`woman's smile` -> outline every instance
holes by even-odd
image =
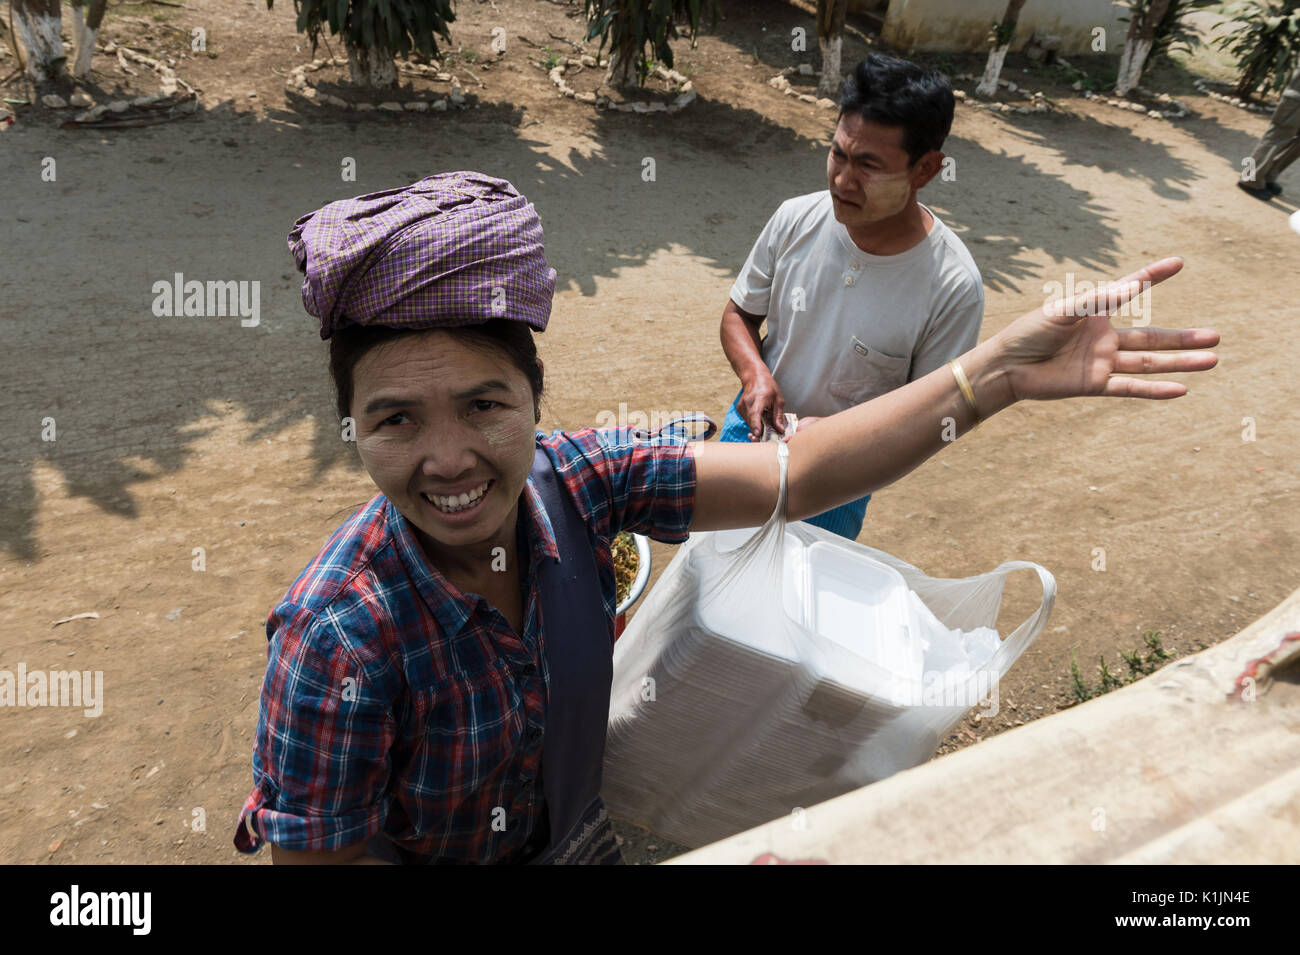
[[[475,519],[482,510],[483,504],[491,490],[495,485],[495,479],[491,479],[483,484],[457,496],[431,495],[422,491],[420,496],[427,503],[446,521],[458,525],[468,523]]]

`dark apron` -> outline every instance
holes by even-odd
[[[541,773],[550,833],[536,833],[530,841],[533,852],[544,839],[545,847],[528,864],[619,864],[623,862],[600,792],[612,681],[613,622],[606,616],[596,563],[597,542],[594,532],[582,518],[541,445],[537,446],[531,476],[551,521],[560,557],[558,562],[545,561],[537,570],[545,647],[550,677]],[[638,440],[657,439],[682,444],[714,435],[718,427],[708,416],[695,413],[668,422],[654,433],[634,429],[629,435]],[[689,434],[686,425],[702,421],[708,423],[703,435]]]
[[[596,538],[582,517],[542,447],[536,447],[531,479],[543,502],[556,538],[559,561],[544,560],[536,569],[541,607],[543,638],[549,673],[541,775],[549,832],[544,850],[528,864],[622,864],[615,836],[600,793],[612,677],[613,627],[606,615],[596,560]]]

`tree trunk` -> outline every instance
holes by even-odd
[[[1259,77],[1258,73],[1253,69],[1248,69],[1242,75],[1234,91],[1233,96],[1245,99],[1250,99],[1262,81]]]
[[[990,52],[983,75],[975,91],[978,96],[985,97],[991,97],[996,94],[1001,70],[1010,45],[1009,43],[993,48]]]
[[[397,86],[397,74],[395,60],[390,52],[370,48],[354,46],[345,42],[352,85],[374,89],[386,89]]]
[[[83,0],[73,0],[73,32],[76,52],[72,70],[73,77],[79,79],[85,78],[89,74],[98,32],[105,12],[106,0],[88,0],[87,9],[83,17]]]
[[[635,51],[625,46],[615,48],[611,48],[608,67],[604,82],[608,87],[625,91],[636,87],[635,57]]]
[[[817,89],[818,96],[833,98],[838,96],[842,80],[841,67],[842,43],[848,0],[817,0],[817,34],[822,63],[821,77]]]
[[[1125,96],[1138,85],[1145,63],[1154,43],[1155,30],[1169,6],[1170,0],[1151,0],[1142,17],[1134,16],[1130,21],[1124,49],[1121,55],[1115,91],[1118,96]]]
[[[1001,70],[1012,41],[1021,11],[1027,0],[1008,0],[1002,19],[995,29],[995,37],[993,46],[990,50],[984,73],[975,91],[978,96],[991,97],[996,94]]]
[[[66,61],[61,35],[61,16],[59,0],[11,0],[14,19],[14,29],[25,53],[27,73],[32,80],[39,83],[57,78],[63,71]]]

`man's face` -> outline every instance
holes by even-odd
[[[902,211],[913,194],[912,165],[902,144],[904,131],[902,127],[882,125],[853,113],[844,113],[838,122],[827,162],[828,183],[836,219],[850,228],[866,225]]]
[[[433,330],[374,347],[355,365],[352,408],[358,452],[375,484],[409,521],[429,554],[454,554],[462,567],[471,567],[495,544],[513,541],[516,506],[533,463],[535,443],[535,404],[527,378],[506,358],[497,353],[467,346],[450,330]],[[460,504],[460,493],[482,495],[465,507]],[[458,502],[452,505],[441,499],[454,494]]]

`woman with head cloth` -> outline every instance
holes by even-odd
[[[379,493],[335,531],[268,617],[269,649],[253,758],[254,784],[240,817],[234,844],[246,853],[270,842],[274,862],[517,863],[608,863],[621,861],[599,792],[610,684],[616,593],[610,544],[621,530],[679,544],[693,531],[760,526],[774,510],[783,469],[788,471],[786,519],[795,521],[861,497],[903,476],[945,445],[953,425],[960,434],[1018,400],[1094,395],[1173,399],[1186,391],[1182,384],[1127,376],[1209,369],[1218,359],[1201,349],[1219,341],[1213,330],[1114,329],[1106,316],[1147,283],[1163,282],[1182,266],[1178,259],[1161,260],[1099,292],[1032,311],[946,367],[893,392],[802,428],[784,444],[700,444],[620,429],[538,432],[544,371],[531,335],[547,326],[556,276],[543,257],[541,226],[534,209],[509,183],[471,171],[432,176],[404,188],[331,203],[297,221],[288,242],[304,275],[303,300],[327,339],[340,416],[355,429],[356,450]]]

